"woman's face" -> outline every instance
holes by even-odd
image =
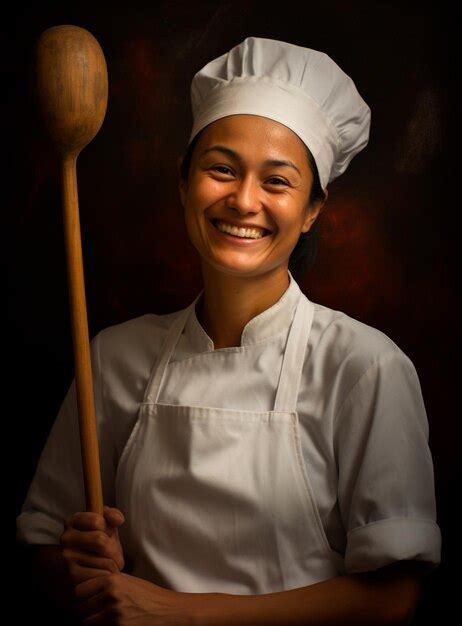
[[[287,269],[290,255],[301,233],[309,230],[323,205],[321,201],[312,207],[308,206],[313,177],[309,164],[304,144],[296,134],[283,124],[261,116],[241,114],[224,117],[208,125],[202,133],[194,150],[187,184],[180,180],[180,197],[185,210],[186,227],[191,241],[204,261],[219,271],[235,275],[257,276],[284,265]],[[256,228],[256,232],[241,231],[246,237],[220,231],[220,227]]]

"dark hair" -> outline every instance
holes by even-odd
[[[296,281],[302,278],[313,265],[317,254],[317,235],[318,223],[316,219],[307,233],[300,233],[299,239],[290,256],[289,261],[289,269]],[[325,194],[322,188],[317,167],[313,155],[306,145],[304,144],[306,151],[309,165],[313,175],[313,181],[309,201],[310,205],[319,200],[325,200]],[[186,152],[183,157],[180,167],[181,176],[185,182],[188,180],[189,172],[194,149],[204,129],[202,129],[193,139],[187,148]]]

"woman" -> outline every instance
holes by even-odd
[[[357,624],[406,623],[417,604],[419,573],[438,566],[441,534],[436,523],[432,460],[428,445],[428,424],[417,374],[411,361],[388,336],[338,311],[311,302],[300,289],[292,273],[299,270],[307,238],[328,196],[327,186],[368,142],[370,111],[350,79],[326,54],[279,41],[250,37],[197,72],[192,83],[193,125],[188,153],[180,164],[180,192],[189,237],[201,258],[204,289],[187,308],[167,315],[149,314],[103,330],[91,341],[104,494],[107,505],[104,516],[85,512],[76,426],[75,390],[71,386],[45,448],[18,521],[18,538],[27,544],[55,544],[56,563],[66,564],[83,624]]]

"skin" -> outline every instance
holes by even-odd
[[[289,257],[302,232],[308,232],[325,204],[325,200],[308,205],[313,179],[304,144],[294,132],[279,122],[255,115],[233,115],[217,120],[204,130],[195,148],[187,183],[180,178],[179,190],[189,237],[200,256],[204,286],[204,295],[197,312],[199,320],[214,343],[215,349],[231,346],[239,346],[243,327],[254,317],[278,301],[289,286],[288,271]],[[209,221],[216,217],[243,225],[255,224],[270,230],[270,234],[249,246],[242,246],[222,236]],[[264,165],[267,159],[291,161],[299,171],[287,166]],[[234,150],[236,157],[217,150],[207,151],[217,145]]]
[[[106,575],[108,571],[115,573],[123,570],[125,563],[123,552],[118,533],[118,528],[125,520],[123,513],[117,509],[104,506],[104,517],[90,512],[78,512],[71,515],[65,520],[65,529],[60,538],[63,557],[67,564],[71,581],[74,586],[95,575]]]
[[[313,178],[303,143],[291,130],[276,121],[254,115],[234,115],[215,121],[204,130],[194,151],[188,181],[179,180],[179,188],[188,234],[200,257],[204,284],[204,295],[197,312],[199,320],[214,343],[214,349],[240,345],[243,327],[255,316],[277,302],[289,286],[288,271],[289,258],[301,232],[308,231],[323,208],[325,201],[308,205]],[[238,596],[218,593],[204,594],[175,592],[124,572],[125,562],[117,528],[125,521],[122,511],[105,506],[104,515],[81,511],[68,517],[61,540],[62,552],[74,590],[75,608],[85,625],[150,626],[173,624],[295,624],[370,624],[370,616],[374,614],[375,624],[405,624],[418,599],[419,572],[411,562],[401,562],[364,575],[342,576],[310,586],[279,593],[256,596]],[[237,245],[233,240],[222,237],[210,222],[214,217],[240,224],[257,224],[271,231],[269,235],[248,246]],[[291,161],[299,171],[287,166],[264,165],[266,159]],[[209,149],[218,145],[231,149],[236,155]]]
[[[138,577],[132,576],[122,571],[125,565],[124,555],[117,528],[126,521],[123,514],[118,508],[105,506],[103,516],[93,512],[78,512],[71,515],[65,520],[65,529],[60,538],[61,552],[68,574],[69,584],[73,590],[71,608],[85,626],[152,626],[169,624],[182,625],[191,624],[191,605],[188,601],[194,594],[185,594],[172,591]]]

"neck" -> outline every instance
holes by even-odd
[[[279,267],[265,274],[257,276],[235,276],[220,272],[202,261],[202,270],[204,286],[204,293],[197,305],[196,315],[203,328],[212,340],[216,349],[227,347],[240,346],[242,333],[245,326],[251,319],[277,302],[288,288],[290,283],[287,266]]]

